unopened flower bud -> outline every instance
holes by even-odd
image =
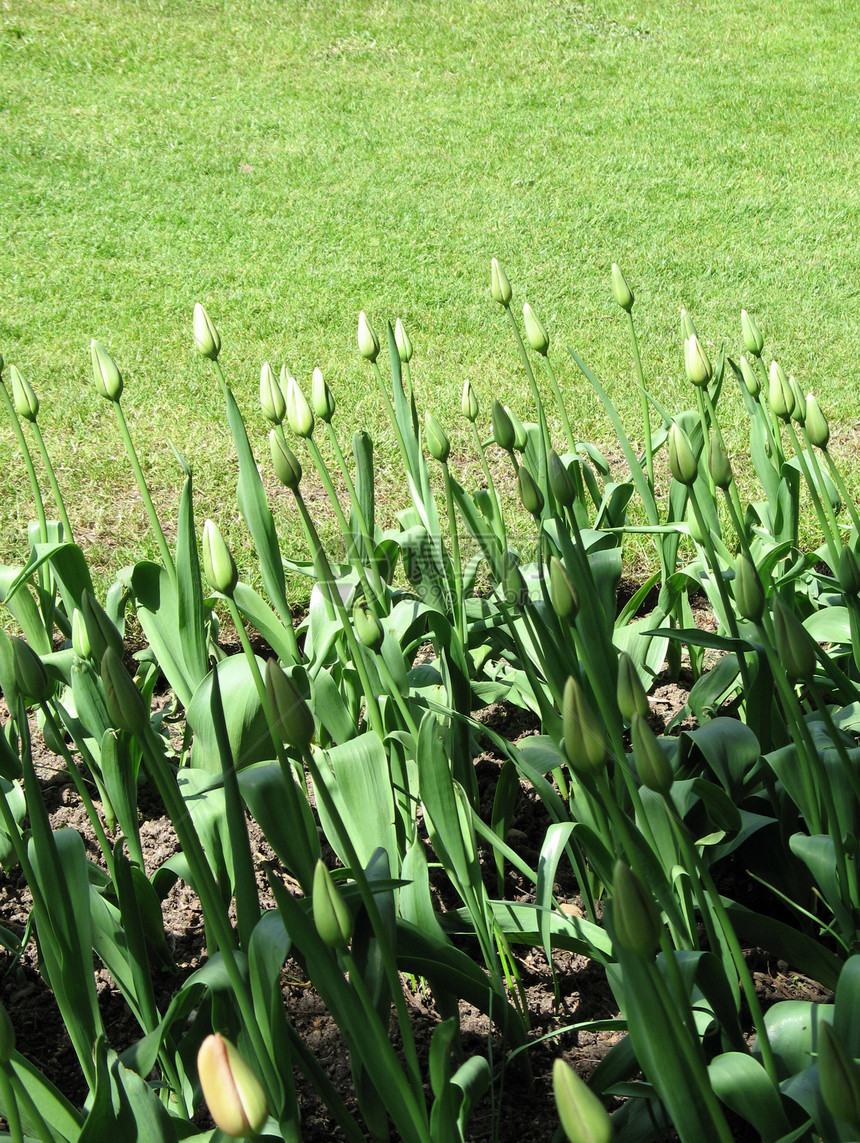
[[[540,517],[544,506],[544,499],[539,487],[524,465],[520,465],[518,471],[518,482],[520,498],[525,509],[536,519]]]
[[[463,416],[473,423],[476,421],[479,414],[479,405],[477,397],[468,377],[464,383],[461,402],[461,409]]]
[[[205,1037],[199,1049],[197,1059],[198,1074],[203,1095],[210,1114],[219,1130],[234,1139],[258,1135],[268,1119],[267,1099],[260,1081],[230,1041],[216,1033]]]
[[[690,536],[696,544],[701,545],[705,544],[705,534],[703,531],[698,518],[691,502],[687,504],[686,519],[688,530]]]
[[[113,402],[119,402],[123,388],[123,381],[118,367],[106,349],[93,339],[91,343],[91,353],[93,376],[95,387],[100,396]]]
[[[809,393],[806,398],[806,419],[805,428],[811,444],[823,451],[827,449],[829,441],[829,426],[817,400],[813,394]]]
[[[652,956],[659,944],[661,929],[660,916],[652,896],[628,866],[619,860],[615,866],[613,878],[613,904],[612,915],[616,938],[619,945],[628,952],[641,956]]]
[[[298,437],[307,438],[312,435],[314,426],[314,416],[309,404],[295,378],[290,375],[287,380],[286,403],[286,418],[291,429]]]
[[[635,300],[634,295],[627,282],[623,273],[617,264],[612,262],[612,285],[614,297],[617,304],[621,308],[629,313],[632,309]]]
[[[631,722],[631,737],[637,773],[643,785],[647,788],[664,796],[668,794],[674,781],[674,774],[668,759],[647,721],[638,713],[634,713]]]
[[[638,672],[631,658],[627,653],[622,651],[619,656],[618,666],[617,699],[620,712],[625,720],[630,721],[634,714],[645,715],[649,712],[649,705],[646,693]]]
[[[811,678],[814,674],[816,665],[816,655],[815,644],[798,617],[779,597],[775,596],[773,600],[773,614],[774,636],[778,656],[789,678],[794,680]]]
[[[606,758],[606,749],[604,729],[587,701],[577,680],[571,675],[565,686],[562,708],[564,748],[568,763],[575,774],[593,774],[603,769]]]
[[[557,1058],[553,1066],[553,1091],[561,1125],[569,1143],[613,1143],[616,1134],[611,1117],[596,1094],[563,1059]]]
[[[330,423],[335,413],[336,405],[334,397],[330,388],[326,382],[319,367],[315,367],[313,372],[311,404],[314,414],[325,423]]]
[[[527,446],[528,438],[525,427],[520,419],[510,406],[505,406],[505,410],[514,428],[515,440],[514,446],[517,451],[524,452]]]
[[[144,735],[150,724],[150,715],[140,691],[127,671],[120,656],[113,647],[109,646],[105,650],[101,662],[101,678],[105,694],[105,705],[112,722],[117,728],[139,736]]]
[[[359,312],[358,325],[358,333],[357,338],[359,351],[361,355],[371,362],[375,362],[380,352],[380,343],[375,333],[369,323],[364,311]]]
[[[730,461],[722,442],[717,435],[713,434],[710,439],[708,461],[710,474],[715,486],[724,490],[728,489],[731,483],[733,475]]]
[[[428,409],[425,413],[425,436],[429,452],[433,458],[442,464],[446,464],[450,453],[450,441],[436,417]]]
[[[512,289],[508,277],[496,258],[492,258],[491,267],[491,291],[493,299],[505,308],[509,307],[512,297]]]
[[[707,386],[713,375],[711,363],[695,332],[684,342],[685,352],[685,366],[688,379],[692,384],[701,387]]]
[[[331,948],[343,950],[347,947],[352,934],[352,917],[329,871],[322,860],[317,860],[314,872],[312,897],[313,919],[318,934],[324,943]]]
[[[206,519],[204,524],[202,548],[204,569],[206,577],[213,590],[228,596],[232,595],[238,581],[238,572],[230,550],[216,524],[210,519]]]
[[[549,345],[549,339],[546,329],[534,313],[529,304],[525,303],[523,307],[523,313],[526,336],[531,348],[543,356],[547,356]]]
[[[16,686],[21,695],[30,703],[38,704],[47,701],[53,692],[54,688],[41,659],[25,641],[17,637],[11,638]]]
[[[772,411],[779,418],[787,422],[790,418],[794,405],[794,395],[783,369],[776,361],[771,361],[769,376],[768,400]]]
[[[684,432],[678,424],[673,422],[669,434],[669,464],[672,475],[679,482],[689,487],[695,483],[698,471],[696,458],[692,450],[689,440]]]
[[[855,597],[860,595],[860,566],[854,553],[849,547],[845,546],[841,550],[838,567],[838,580],[840,587],[844,594]]]
[[[800,386],[792,374],[789,378],[789,384],[793,395],[794,403],[791,416],[793,421],[802,427],[805,423],[806,419],[806,401]]]
[[[567,467],[554,449],[551,449],[548,458],[548,468],[549,484],[556,501],[560,506],[570,508],[576,499],[576,485]]]
[[[217,360],[221,346],[221,340],[218,332],[201,303],[195,303],[193,315],[193,334],[196,346],[202,356],[213,361]]]
[[[277,432],[273,428],[269,435],[269,444],[270,454],[276,474],[283,485],[291,490],[298,489],[302,476],[302,469],[299,460]]]
[[[260,402],[263,414],[272,424],[281,424],[286,414],[286,404],[284,395],[278,383],[268,362],[263,363],[260,373]]]
[[[575,620],[579,610],[579,601],[578,594],[569,576],[557,557],[552,556],[550,560],[550,596],[553,608],[557,616],[561,619],[566,620],[572,624]]]
[[[39,401],[31,386],[20,372],[13,364],[10,368],[10,377],[12,385],[14,409],[20,418],[28,421],[35,422],[37,418],[39,409]]]
[[[72,619],[72,643],[74,654],[81,660],[89,659],[91,654],[91,647],[84,618],[80,609],[74,608]]]
[[[735,601],[739,612],[742,617],[757,624],[761,621],[764,609],[765,599],[763,588],[757,571],[750,559],[744,554],[740,554],[737,558],[735,566],[734,591]]]
[[[378,616],[363,602],[357,602],[353,608],[353,622],[356,636],[361,644],[375,652],[381,651],[384,640],[384,629]]]
[[[682,339],[685,343],[691,336],[698,336],[696,328],[692,318],[686,310],[682,307],[681,312],[681,327]]]
[[[744,308],[741,312],[741,319],[743,338],[747,350],[753,357],[760,357],[763,351],[764,345],[764,339],[755,320],[748,313]]]
[[[491,418],[493,430],[493,435],[497,445],[507,452],[512,453],[516,442],[516,437],[514,427],[510,417],[503,406],[498,400],[493,400]]]
[[[83,590],[81,598],[80,614],[86,629],[86,634],[92,656],[95,660],[101,660],[105,650],[109,645],[121,658],[123,650],[123,639],[119,630],[96,599],[89,591]]]
[[[308,750],[313,739],[315,731],[314,718],[307,703],[294,684],[285,674],[275,659],[269,659],[266,664],[265,679],[267,697],[275,722],[275,729],[281,736],[282,740],[301,752]]]
[[[409,363],[413,354],[413,346],[400,318],[397,318],[395,326],[395,342],[401,363]]]
[[[507,565],[502,584],[504,599],[507,604],[516,607],[523,607],[527,600],[527,592],[525,582],[518,565],[514,560],[510,560]]]
[[[740,359],[740,365],[743,382],[748,392],[754,399],[758,398],[761,389],[761,385],[757,370],[748,362],[746,358],[742,355]]]

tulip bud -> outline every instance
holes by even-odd
[[[16,1042],[15,1032],[8,1011],[4,1005],[0,1004],[0,1065],[5,1065],[9,1063],[15,1050]]]
[[[526,335],[531,348],[543,356],[547,356],[549,345],[549,339],[546,329],[534,313],[529,304],[525,303],[523,307],[523,313]]]
[[[517,607],[523,607],[527,599],[527,593],[525,583],[516,560],[510,560],[507,565],[502,584],[505,603]]]
[[[806,402],[802,390],[792,374],[789,378],[789,385],[791,389],[794,401],[794,405],[791,413],[792,418],[798,425],[803,426],[806,420]]]
[[[84,618],[80,609],[74,608],[72,619],[72,643],[74,654],[81,660],[89,659],[91,655],[91,647]]]
[[[435,416],[428,409],[425,413],[425,435],[429,452],[433,458],[443,465],[447,463],[450,452],[450,441]]]
[[[87,639],[93,659],[100,660],[109,645],[121,659],[123,651],[123,641],[122,636],[116,626],[92,594],[84,589],[81,598],[80,614],[85,626]]]
[[[0,380],[2,380],[2,373],[4,365],[4,361],[3,356],[4,355],[0,354]]]
[[[692,384],[702,387],[707,386],[713,375],[711,363],[695,332],[684,342],[685,352],[685,366],[688,379]]]
[[[493,258],[491,264],[491,291],[493,299],[505,308],[509,307],[512,297],[512,289],[508,277],[496,258]]]
[[[746,388],[749,393],[754,399],[758,398],[761,388],[760,380],[757,371],[747,360],[744,356],[741,356],[740,361],[741,372],[743,381]]]
[[[13,364],[10,368],[10,375],[13,393],[13,405],[18,416],[22,419],[35,422],[39,411],[39,401],[33,389],[17,368]]]
[[[197,1058],[198,1074],[203,1096],[211,1116],[219,1130],[234,1139],[258,1135],[268,1119],[267,1099],[260,1081],[230,1041],[217,1033],[205,1037],[199,1049]]]
[[[689,441],[685,433],[677,423],[673,422],[669,434],[669,464],[672,475],[677,481],[689,487],[694,484],[698,473],[697,462]]]
[[[734,593],[735,600],[738,610],[742,617],[757,624],[760,623],[764,609],[765,599],[764,593],[757,570],[749,558],[744,554],[740,554],[737,558],[735,566]]]
[[[632,309],[635,298],[633,293],[629,286],[623,273],[616,263],[613,262],[611,267],[612,273],[612,287],[615,300],[619,307],[629,313]]]
[[[730,461],[722,442],[717,435],[713,434],[710,439],[708,464],[710,474],[715,486],[724,490],[728,489],[731,483],[733,475]]]
[[[274,729],[281,735],[283,741],[301,752],[307,751],[314,737],[315,729],[313,716],[307,703],[297,690],[291,679],[286,676],[275,659],[269,659],[266,664],[265,681],[268,702],[275,721]]]
[[[516,441],[516,437],[514,427],[510,417],[505,409],[498,400],[493,400],[491,418],[493,430],[493,435],[497,445],[507,452],[512,454]]]
[[[514,444],[514,448],[521,453],[525,451],[528,441],[528,437],[525,427],[520,419],[510,406],[505,406],[505,411],[509,418],[514,429],[515,440]]]
[[[205,575],[213,590],[231,597],[238,581],[238,572],[230,550],[216,524],[210,519],[205,519],[203,534],[203,560]]]
[[[105,694],[105,705],[112,722],[118,729],[142,736],[150,726],[150,716],[142,695],[124,666],[121,658],[111,645],[105,649],[101,662],[101,678]]]
[[[768,398],[771,409],[776,416],[787,422],[790,418],[794,405],[794,396],[783,369],[776,361],[772,361],[770,365]]]
[[[831,1024],[823,1020],[818,1023],[818,1042],[817,1069],[821,1096],[827,1108],[836,1120],[849,1126],[855,1134],[860,1130],[860,1069],[849,1051],[838,1037]]]
[[[649,705],[646,693],[638,672],[628,654],[622,651],[619,655],[617,689],[617,699],[620,712],[625,720],[630,721],[634,714],[645,715],[649,712]]]
[[[19,692],[28,702],[38,704],[47,701],[53,692],[53,685],[40,658],[27,643],[17,637],[11,637],[15,678],[15,684]]]
[[[197,349],[202,356],[213,361],[217,360],[221,346],[221,340],[217,330],[201,303],[196,303],[193,312],[193,335]]]
[[[811,392],[806,397],[806,431],[811,444],[823,451],[827,449],[829,441],[829,426],[817,400]]]
[[[553,448],[548,455],[548,471],[550,488],[557,503],[563,507],[571,508],[576,498],[576,486],[567,467]]]
[[[577,680],[571,675],[565,686],[562,708],[564,749],[569,765],[574,772],[585,775],[599,772],[605,766],[606,752],[604,730],[587,701]]]
[[[371,362],[375,362],[380,352],[380,343],[375,333],[371,327],[363,310],[359,312],[358,327],[358,347],[361,355]]]
[[[681,325],[682,339],[685,343],[692,336],[698,337],[697,331],[694,322],[686,310],[682,307],[681,312]]]
[[[639,713],[634,713],[631,722],[631,737],[637,772],[641,782],[647,788],[662,795],[668,795],[674,780],[674,774],[668,759],[652,729]]]
[[[119,402],[123,387],[123,381],[118,367],[106,349],[93,339],[91,343],[91,355],[94,384],[99,395],[108,400],[115,402]]]
[[[628,952],[641,956],[652,956],[658,946],[662,927],[658,910],[652,897],[629,867],[619,860],[615,866],[613,880],[613,910],[612,914],[616,938],[619,945]]]
[[[615,1131],[611,1118],[598,1097],[564,1060],[557,1058],[553,1066],[553,1091],[562,1128],[570,1143],[614,1143]]]
[[[815,644],[797,616],[779,597],[775,596],[773,602],[774,637],[778,656],[789,678],[794,680],[811,678],[814,674],[816,663],[816,655]]]
[[[474,423],[479,415],[479,406],[477,397],[471,384],[468,377],[464,383],[461,404],[461,410],[464,417]]]
[[[380,652],[384,641],[384,630],[379,618],[364,602],[357,602],[353,608],[353,622],[356,636],[361,644],[374,652]]]
[[[397,318],[395,328],[395,342],[401,363],[409,363],[413,354],[413,346],[400,318]]]
[[[860,566],[854,553],[849,547],[845,546],[841,550],[837,574],[840,587],[844,594],[855,597],[860,595]]]
[[[529,472],[524,465],[520,465],[518,471],[518,482],[520,498],[525,509],[536,519],[540,517],[544,506],[544,498],[538,486]]]
[[[318,934],[324,943],[331,948],[343,950],[347,947],[352,934],[352,917],[329,871],[322,860],[317,860],[314,872],[312,897],[313,919]]]
[[[314,413],[320,420],[330,423],[334,415],[336,407],[335,400],[330,388],[323,378],[322,371],[316,366],[313,372],[311,405]]]
[[[689,535],[697,545],[704,545],[705,541],[705,536],[694,509],[692,503],[688,503],[686,513],[686,519]]]
[[[286,414],[286,405],[284,395],[276,379],[268,362],[263,362],[260,373],[260,403],[264,417],[273,424],[281,424]]]
[[[559,618],[568,621],[572,624],[575,620],[579,610],[579,601],[578,594],[564,567],[556,557],[552,556],[550,560],[550,596],[554,612]]]
[[[745,309],[741,310],[741,319],[743,338],[747,350],[753,357],[761,357],[764,346],[764,339],[755,320],[751,317]]]
[[[286,417],[289,425],[294,434],[306,439],[312,435],[314,426],[314,418],[313,413],[307,400],[294,377],[289,375],[287,379],[286,402]]]
[[[302,470],[299,460],[274,429],[269,433],[269,442],[270,454],[276,474],[283,485],[291,490],[297,489],[302,477]]]

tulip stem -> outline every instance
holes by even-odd
[[[649,485],[653,492],[654,484],[652,435],[648,397],[645,386],[644,375],[637,334],[631,308],[627,310],[628,327],[630,334],[640,393],[645,441],[646,468]]]
[[[126,451],[133,469],[137,485],[144,503],[161,555],[163,564],[173,585],[176,585],[176,572],[174,562],[153,504],[120,402],[112,401],[116,414]]]

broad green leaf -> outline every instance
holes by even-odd
[[[161,565],[150,562],[142,562],[135,565],[131,572],[130,583],[135,602],[135,612],[160,667],[183,706],[188,708],[198,681],[186,660],[185,645],[179,621],[177,590],[168,572]]]
[[[383,745],[375,733],[367,732],[324,752],[320,760],[320,770],[343,825],[348,831],[362,866],[366,866],[378,846],[388,853],[392,870],[399,871],[401,858],[396,835],[394,801],[387,757]],[[327,839],[344,863],[348,863],[347,855],[341,851],[334,822],[330,820],[324,806],[318,801],[318,810]]]
[[[216,666],[221,693],[230,697],[225,704],[225,717],[231,753],[238,769],[271,757],[273,744],[251,667],[244,655],[234,655],[220,661]],[[211,671],[196,690],[187,707],[188,718],[195,730],[192,752],[192,766],[214,775],[221,773],[220,753],[210,713],[213,676]],[[266,662],[255,655],[256,669],[263,674]]]
[[[761,1136],[763,1143],[774,1143],[782,1135],[790,1131],[790,1125],[781,1101],[780,1094],[762,1065],[750,1055],[735,1051],[717,1056],[708,1066],[708,1073],[715,1092],[722,1102],[754,1127]]]

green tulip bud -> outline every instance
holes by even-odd
[[[523,315],[527,340],[533,350],[544,356],[548,353],[549,339],[546,329],[534,313],[529,304],[525,303],[523,307]]]
[[[556,614],[560,619],[568,621],[572,624],[575,620],[579,610],[579,599],[578,594],[569,576],[557,557],[552,556],[550,560],[550,596],[553,608]]]
[[[364,311],[359,312],[358,325],[358,347],[361,355],[371,362],[375,362],[380,352],[380,343],[375,333],[369,323]]]
[[[264,417],[273,424],[281,424],[286,414],[286,404],[284,395],[276,379],[268,362],[263,362],[260,373],[260,403]]]
[[[606,750],[604,730],[585,697],[577,680],[571,675],[565,686],[562,708],[564,751],[569,765],[574,772],[583,775],[593,774],[603,769],[606,758]]]
[[[634,714],[645,715],[649,712],[649,705],[646,693],[639,674],[629,655],[622,651],[619,655],[617,689],[617,699],[620,712],[625,720],[630,721]]]
[[[302,477],[302,469],[299,460],[277,432],[273,428],[269,435],[269,442],[270,454],[276,474],[283,485],[293,491],[298,488]]]
[[[668,759],[647,721],[638,713],[634,713],[631,722],[631,737],[637,772],[641,782],[647,788],[664,796],[668,794],[674,781],[674,774]]]
[[[286,417],[289,425],[294,434],[305,439],[313,435],[314,419],[313,413],[307,400],[294,377],[290,375],[287,380],[286,403]]]
[[[806,420],[806,401],[800,386],[792,374],[789,378],[789,383],[794,399],[794,404],[791,415],[796,424],[803,426]]]
[[[112,646],[107,646],[102,657],[100,673],[105,695],[105,705],[114,727],[142,737],[150,725],[150,715],[140,691],[125,668],[121,658]]]
[[[2,380],[2,373],[4,365],[4,361],[3,356],[4,355],[0,354],[0,380]]]
[[[698,518],[692,505],[692,503],[688,503],[686,511],[686,519],[689,535],[697,545],[704,545],[705,541],[705,534],[700,526]]]
[[[750,364],[744,356],[741,356],[740,363],[742,378],[745,386],[750,395],[756,400],[761,390],[760,381],[757,370]]]
[[[40,704],[47,701],[53,692],[54,688],[41,659],[26,642],[16,636],[11,638],[13,657],[15,684],[20,694],[30,703]]]
[[[808,679],[814,675],[816,664],[816,648],[814,642],[795,613],[783,603],[779,597],[775,596],[773,602],[774,637],[778,656],[789,678],[793,680]]]
[[[707,386],[713,375],[711,363],[695,332],[684,342],[685,354],[685,366],[688,379],[692,384],[701,387]]]
[[[860,1130],[860,1068],[829,1022],[823,1020],[818,1023],[818,1040],[817,1069],[821,1096],[827,1108],[836,1120],[849,1126],[855,1134]]]
[[[10,375],[13,393],[13,405],[18,416],[22,419],[35,422],[39,411],[39,401],[33,389],[17,368],[13,364],[10,368]]]
[[[628,952],[645,957],[651,957],[658,947],[662,928],[660,916],[653,898],[629,867],[619,860],[615,865],[613,879],[613,920],[616,938],[619,945]]]
[[[203,1096],[211,1116],[220,1131],[233,1138],[244,1138],[258,1135],[268,1119],[267,1099],[260,1081],[230,1041],[216,1033],[205,1037],[199,1049],[197,1059],[198,1075]]]
[[[536,519],[540,517],[544,506],[544,498],[538,486],[529,472],[524,465],[520,465],[518,471],[518,482],[520,498],[525,509]]]
[[[335,400],[330,388],[323,378],[322,371],[316,366],[313,372],[311,404],[314,414],[325,423],[330,423],[334,415],[336,407]]]
[[[526,586],[518,565],[515,560],[510,560],[507,565],[502,585],[505,602],[511,606],[522,607],[527,600]]]
[[[443,465],[447,463],[450,452],[450,441],[435,416],[428,409],[425,413],[425,435],[429,452],[433,458]]]
[[[576,498],[576,485],[567,467],[554,449],[551,449],[548,458],[548,466],[549,484],[556,502],[563,507],[571,508]]]
[[[710,474],[715,486],[724,490],[728,489],[733,478],[731,464],[722,442],[717,435],[713,434],[710,439],[708,461]]]
[[[682,307],[681,312],[681,325],[682,339],[685,343],[692,336],[698,337],[696,328],[692,318],[686,310]]]
[[[316,863],[313,881],[312,902],[314,923],[318,934],[326,945],[335,949],[346,949],[352,934],[352,917],[328,869],[320,858]]]
[[[697,462],[689,441],[685,433],[677,423],[673,422],[669,434],[669,464],[671,473],[675,480],[689,487],[694,484],[698,473]]]
[[[205,519],[203,534],[203,561],[206,578],[214,591],[232,598],[238,579],[238,572],[230,550],[216,524],[210,519]]]
[[[395,342],[401,363],[407,363],[411,360],[413,353],[413,346],[400,318],[397,318],[395,326]]]
[[[492,405],[491,418],[493,430],[493,435],[497,445],[507,452],[512,454],[516,441],[516,436],[513,424],[508,413],[498,400],[494,400]]]
[[[461,409],[463,416],[473,423],[476,421],[479,414],[479,405],[477,397],[471,384],[468,377],[464,383],[461,402]]]
[[[562,1128],[570,1143],[614,1143],[615,1129],[611,1118],[598,1097],[564,1060],[557,1058],[553,1066],[553,1091]]]
[[[741,310],[741,319],[743,338],[747,350],[753,357],[761,357],[764,346],[764,339],[755,320],[751,317],[745,309]]]
[[[110,646],[121,659],[123,651],[123,638],[116,626],[92,594],[85,589],[82,593],[80,614],[86,629],[86,635],[92,657],[100,661],[106,648]]]
[[[761,621],[764,609],[765,601],[764,591],[755,566],[745,554],[740,554],[737,558],[735,566],[734,591],[735,600],[738,610],[742,617],[757,624]]]
[[[782,368],[776,361],[772,361],[770,365],[768,398],[771,409],[776,416],[786,422],[790,419],[794,404],[794,396],[787,378]]]
[[[514,428],[515,440],[514,446],[517,451],[524,452],[527,446],[528,438],[525,427],[520,419],[510,406],[505,406],[505,410]]]
[[[374,652],[380,652],[384,641],[384,629],[378,616],[363,602],[357,602],[353,608],[353,622],[356,636],[361,644]]]
[[[74,608],[72,619],[72,643],[74,654],[81,660],[89,659],[91,655],[91,647],[84,618],[80,609]]]
[[[282,740],[302,753],[308,750],[315,734],[314,718],[306,701],[299,693],[292,681],[285,674],[275,659],[269,659],[266,664],[265,679],[267,697],[275,722],[273,729],[281,735]]]
[[[845,546],[841,550],[838,567],[838,580],[840,587],[844,594],[855,597],[860,595],[860,566],[854,553],[849,547]]]
[[[217,360],[221,346],[221,341],[218,331],[210,319],[205,309],[200,303],[196,303],[193,312],[193,335],[197,349],[202,356],[213,361]]]
[[[823,451],[827,449],[829,441],[829,426],[817,400],[811,392],[806,396],[806,431],[811,444]]]
[[[91,353],[93,376],[95,387],[100,396],[113,402],[119,402],[123,387],[123,381],[118,367],[106,349],[93,339],[91,343]]]
[[[512,297],[512,289],[508,277],[496,258],[493,258],[491,264],[491,291],[493,299],[505,308],[509,307]]]
[[[611,267],[612,275],[612,287],[615,300],[619,307],[629,313],[632,309],[635,298],[633,293],[629,286],[623,273],[616,263],[613,262]]]

